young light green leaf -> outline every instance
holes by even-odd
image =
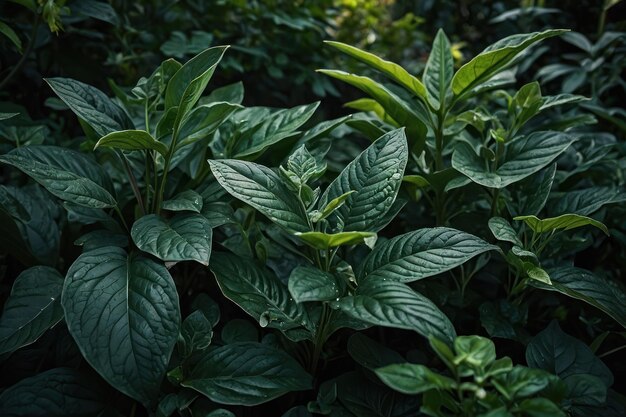
[[[84,120],[100,136],[104,136],[110,133],[123,130],[134,129],[133,124],[128,115],[116,104],[111,100],[101,91],[84,83],[74,80],[66,78],[49,78],[45,80],[55,92],[79,118]]]
[[[368,238],[376,237],[376,234],[371,232],[342,232],[330,234],[319,232],[307,232],[303,233],[296,233],[295,235],[300,239],[315,249],[324,250],[345,245],[354,245],[362,243]]]
[[[274,222],[288,230],[298,232],[305,232],[310,231],[306,213],[294,194],[284,185],[282,179],[271,169],[261,165],[250,162],[234,160],[209,160],[210,167],[216,179],[228,193],[255,208]]]
[[[202,196],[193,190],[187,190],[178,194],[171,199],[165,201],[161,204],[162,209],[173,211],[192,211],[198,213],[202,212],[203,205],[203,201]]]
[[[340,294],[336,279],[332,274],[318,269],[307,266],[299,266],[294,269],[289,276],[288,287],[290,294],[297,303],[312,301],[324,301],[335,300]]]
[[[240,307],[265,327],[277,328],[283,331],[303,326],[308,325],[308,316],[303,307],[292,300],[287,287],[271,272],[254,264],[251,260],[220,252],[213,257],[210,267],[224,295]]]
[[[68,149],[51,146],[28,146],[14,149],[7,154],[0,156],[0,161],[16,167],[31,177],[58,198],[83,206],[93,208],[101,208],[114,207],[117,203],[111,194],[104,188],[108,183],[102,170],[95,162],[78,152]]]
[[[333,199],[320,210],[312,211],[309,215],[313,223],[317,223],[321,220],[325,219],[336,210],[341,207],[352,193],[356,193],[352,190],[345,193]]]
[[[312,388],[312,379],[293,358],[283,351],[275,349],[263,344],[246,342],[231,344],[212,350],[202,357],[192,369],[181,385],[191,388],[203,394],[213,401],[220,404],[232,404],[250,406],[260,404],[271,400],[289,392],[306,390]]]
[[[68,328],[86,360],[110,384],[125,394],[147,405],[155,401],[173,349],[179,333],[180,315],[178,296],[174,282],[164,266],[142,256],[128,255],[125,250],[115,247],[105,247],[82,254],[69,268],[63,288],[62,303]]]
[[[0,320],[0,354],[9,353],[34,342],[46,331],[60,321],[63,316],[63,311],[60,303],[60,299],[63,282],[63,277],[55,270],[49,267],[39,266],[27,269],[16,278],[9,296],[5,304]]]
[[[325,41],[325,43],[356,59],[381,72],[394,81],[401,85],[409,91],[424,100],[427,98],[426,89],[423,83],[417,78],[408,73],[404,68],[399,65],[389,61],[384,60],[373,54],[359,49],[353,46],[344,43],[333,41]]]
[[[476,236],[449,228],[440,227],[423,229],[401,235],[388,240],[376,246],[372,252],[365,258],[359,273],[360,280],[375,281],[382,281],[411,282],[442,273],[458,266],[481,253],[494,250],[499,250],[498,246],[491,245]]]
[[[167,221],[156,215],[143,216],[132,225],[131,235],[138,248],[155,256],[164,261],[171,262],[191,260],[198,262],[204,265],[208,265],[211,252],[212,234],[211,223],[201,214],[178,214]]]
[[[403,283],[386,280],[372,279],[368,278],[360,283],[354,295],[342,298],[338,301],[332,303],[333,308],[339,309],[348,315],[362,321],[375,325],[404,329],[413,330],[425,337],[433,336],[451,342],[456,335],[454,328],[448,318],[439,309],[435,304]]]
[[[424,71],[423,80],[428,93],[428,99],[430,103],[435,109],[439,109],[440,103],[444,102],[446,95],[451,83],[454,72],[454,64],[450,42],[442,29],[439,29],[433,43],[431,51]]]
[[[524,136],[506,144],[506,160],[494,170],[490,167],[486,167],[485,161],[466,143],[460,143],[454,152],[452,158],[452,166],[458,171],[470,178],[473,182],[487,187],[500,189],[523,179],[547,166],[570,146],[574,142],[575,137],[559,132],[543,131]]]
[[[560,35],[568,30],[554,29],[538,32],[513,35],[500,40],[486,48],[486,49],[463,66],[457,71],[452,80],[452,90],[455,96],[460,96],[466,93],[475,87],[487,81],[496,74],[505,68],[517,55],[530,46],[543,39]]]
[[[156,151],[163,156],[166,156],[169,150],[167,145],[158,141],[147,132],[142,130],[123,130],[109,133],[103,137],[95,144],[94,149],[101,147],[106,147],[125,150],[152,150]]]
[[[431,390],[451,390],[456,386],[455,381],[448,377],[436,373],[423,365],[407,363],[401,364],[392,364],[375,370],[376,375],[388,386],[393,389],[404,394],[415,395]]]
[[[323,208],[331,201],[351,191],[356,192],[348,196],[344,203],[331,214],[327,218],[334,231],[362,231],[375,232],[379,230],[378,222],[391,208],[398,194],[408,157],[408,150],[404,129],[398,129],[386,134],[377,140],[352,161],[328,187],[321,197],[318,206]]]
[[[540,219],[533,215],[521,216],[514,217],[514,220],[523,221],[536,233],[543,233],[558,230],[569,230],[589,225],[593,226],[600,229],[607,235],[609,235],[608,228],[602,223],[589,217],[575,214],[564,214],[556,217]]]

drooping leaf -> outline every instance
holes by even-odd
[[[78,117],[86,122],[100,136],[104,136],[112,132],[133,129],[134,127],[132,122],[126,113],[116,104],[112,101],[101,91],[96,88],[81,82],[67,78],[49,78],[45,80],[59,97]]]
[[[334,231],[355,231],[376,232],[379,220],[391,209],[399,191],[408,157],[408,150],[403,128],[388,133],[377,140],[352,161],[328,187],[321,197],[318,206],[322,209],[331,201],[349,192],[353,191],[341,206],[336,209],[327,217],[327,221],[332,225]]]
[[[115,247],[105,247],[81,254],[68,270],[62,293],[62,303],[68,328],[86,360],[111,385],[125,394],[147,405],[155,401],[173,349],[179,333],[180,315],[178,296],[174,282],[164,266],[140,255],[128,255],[125,250]]]
[[[364,260],[358,276],[360,280],[375,281],[382,281],[411,282],[441,273],[457,267],[473,257],[485,252],[499,249],[477,237],[451,228],[437,227],[439,228],[423,229],[395,237],[377,245],[371,253]]]
[[[377,235],[371,232],[342,232],[330,234],[319,232],[307,232],[303,233],[296,233],[296,236],[303,241],[314,248],[324,250],[344,245],[353,245],[363,243],[368,237],[369,239]]]
[[[488,47],[482,52],[460,68],[455,74],[452,80],[452,91],[456,96],[460,96],[488,80],[507,66],[517,55],[530,46],[543,39],[563,34],[567,30],[558,30],[553,29],[540,32],[513,35],[500,40]]]
[[[517,232],[515,231],[507,220],[501,217],[494,217],[489,220],[488,225],[492,233],[496,239],[512,243],[521,247],[523,245],[517,235]]]
[[[535,232],[542,233],[558,230],[569,230],[589,225],[598,228],[608,235],[608,228],[602,223],[592,218],[570,213],[551,218],[540,219],[533,215],[525,216],[518,216],[514,218],[514,220],[523,221]]]
[[[124,150],[152,150],[156,151],[163,156],[166,156],[169,150],[167,145],[158,141],[147,132],[142,130],[123,130],[109,133],[99,140],[93,148],[106,147]]]
[[[251,406],[266,402],[292,391],[300,391],[310,389],[312,385],[312,379],[293,358],[286,353],[263,344],[247,342],[231,344],[209,351],[196,365],[182,383],[182,385],[196,390],[215,402],[221,404],[233,404]]]
[[[151,215],[143,216],[132,225],[131,235],[138,248],[155,256],[164,261],[173,262],[191,260],[198,262],[204,265],[208,265],[211,252],[212,232],[211,224],[205,217],[199,214],[186,213],[175,215],[172,219],[166,220],[157,215]]]
[[[288,287],[289,292],[295,301],[298,303],[310,301],[324,301],[335,300],[340,294],[339,288],[335,277],[331,274],[315,268],[307,266],[301,266],[295,268],[289,276]]]
[[[305,232],[310,231],[305,211],[293,193],[283,183],[281,178],[272,170],[264,166],[250,162],[234,160],[209,160],[210,167],[216,179],[230,194],[257,209],[275,223],[289,230],[297,232]]]
[[[572,213],[580,215],[587,216],[595,212],[607,204],[613,204],[626,202],[626,192],[613,187],[592,187],[583,189],[561,193],[553,193],[550,198],[551,202],[548,208],[548,213]]]
[[[375,325],[412,330],[426,337],[433,336],[446,341],[452,341],[456,335],[454,328],[449,320],[439,309],[435,304],[403,283],[386,280],[368,278],[359,284],[354,295],[342,298],[338,301],[332,303],[333,307],[339,309],[350,316]]]
[[[180,129],[179,136],[179,141],[177,145],[177,149],[181,148],[196,142],[213,134],[218,127],[234,112],[242,107],[238,105],[227,102],[216,102],[197,107],[191,111],[184,121]]]
[[[440,103],[444,102],[454,74],[454,64],[450,42],[442,29],[439,29],[433,42],[432,48],[424,71],[423,80],[428,93],[428,100],[435,109],[439,109]]]
[[[60,299],[63,282],[63,277],[55,270],[49,267],[38,266],[27,269],[18,276],[15,281],[0,318],[0,354],[11,352],[36,341],[42,334],[61,320],[63,316],[63,311],[60,303]]]
[[[452,167],[468,177],[474,182],[487,187],[500,189],[523,179],[540,170],[549,164],[568,148],[575,138],[564,133],[558,132],[545,131],[534,133],[514,140],[506,145],[506,160],[494,170],[490,167],[486,167],[485,161],[466,143],[460,143],[454,152],[452,158]]]

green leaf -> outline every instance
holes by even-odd
[[[294,269],[289,276],[288,287],[289,292],[293,298],[298,303],[312,301],[325,301],[334,300],[341,294],[335,278],[332,274],[307,266],[299,266]]]
[[[14,117],[19,115],[21,113],[12,113],[0,112],[0,121],[6,120]]]
[[[169,150],[167,146],[153,138],[150,134],[145,131],[139,130],[124,130],[122,131],[112,132],[103,137],[95,144],[94,149],[101,147],[106,147],[125,150],[153,150],[165,157]]]
[[[178,296],[174,282],[164,266],[142,256],[128,255],[123,249],[115,247],[105,247],[82,254],[69,268],[63,288],[62,303],[68,328],[86,360],[110,384],[121,392],[147,405],[156,400],[162,380],[179,333],[180,315]]]
[[[561,193],[552,193],[551,198],[551,202],[548,213],[572,213],[585,216],[595,212],[605,205],[609,204],[622,203],[626,201],[626,192],[618,188],[610,187],[593,187],[589,188]]]
[[[210,351],[200,360],[181,384],[200,392],[216,403],[251,406],[266,402],[290,392],[312,389],[312,377],[304,371],[298,363],[286,353],[258,343],[237,343],[224,346]]]
[[[360,333],[355,333],[348,339],[347,350],[351,357],[360,365],[370,370],[393,364],[398,364],[406,362],[403,356],[396,352]]]
[[[404,129],[398,129],[384,135],[377,140],[352,161],[328,187],[321,197],[318,205],[321,209],[331,201],[353,191],[341,206],[336,209],[326,220],[332,225],[334,231],[358,231],[375,232],[379,230],[378,225],[379,220],[390,210],[398,194],[408,157],[408,151]]]
[[[505,241],[520,246],[524,246],[518,237],[516,232],[511,225],[507,220],[501,217],[494,217],[489,220],[488,225],[491,231],[495,238],[501,241]]]
[[[593,354],[589,347],[579,340],[563,332],[555,320],[548,327],[536,335],[529,343],[526,350],[526,360],[529,366],[545,370],[558,376],[562,379],[572,375],[587,374],[595,376],[602,380],[606,387],[610,387],[613,383],[613,375],[607,366]]]
[[[110,415],[116,415],[110,404],[113,404],[98,380],[83,372],[76,369],[66,368],[54,368],[24,379],[12,386],[4,390],[0,396],[0,414],[4,417],[65,417],[69,416],[78,417],[86,417]]]
[[[129,240],[126,233],[116,232],[102,229],[100,230],[94,230],[83,235],[81,237],[74,241],[74,245],[81,246],[83,247],[83,252],[87,252],[96,249],[107,246],[127,247],[129,243]]]
[[[308,214],[314,223],[320,222],[318,221],[325,219],[336,210],[343,205],[350,195],[356,191],[349,191],[333,199],[320,210],[316,210]]]
[[[362,243],[367,239],[376,236],[376,234],[371,232],[343,232],[330,234],[319,232],[307,232],[303,233],[296,233],[295,235],[300,239],[312,247],[321,250],[327,250],[327,249],[345,245],[354,245]]]
[[[406,126],[408,139],[411,149],[415,154],[419,154],[424,149],[427,130],[426,126],[420,119],[418,115],[410,105],[384,86],[367,77],[357,75],[335,70],[317,70],[322,73],[347,83],[361,90],[376,100],[384,109],[387,115],[391,117],[397,124],[396,127]]]
[[[525,416],[532,417],[566,417],[567,415],[556,404],[549,400],[545,398],[532,398],[530,399],[526,399],[521,402],[518,408],[523,411]]]
[[[401,364],[392,364],[375,370],[376,375],[389,387],[401,393],[413,395],[422,393],[431,390],[451,390],[456,386],[455,381],[446,376],[440,375],[432,371],[423,365],[407,363]]]
[[[457,365],[463,363],[478,369],[486,367],[496,360],[496,355],[495,344],[489,339],[482,337],[473,335],[471,336],[459,336],[454,341],[454,348],[456,355],[453,362]]]
[[[546,290],[556,291],[568,296],[585,302],[603,311],[614,319],[624,327],[626,328],[626,311],[624,307],[626,304],[626,295],[622,289],[613,281],[602,277],[580,268],[572,267],[560,267],[548,270],[551,280],[551,285],[541,285],[533,283],[533,285]]]
[[[11,165],[19,169],[28,175],[57,197],[84,207],[97,208],[114,207],[117,203],[111,194],[104,188],[107,184],[103,170],[92,160],[80,153],[69,149],[51,146],[28,146],[14,149],[7,154],[0,156],[0,161]]]
[[[207,49],[194,57],[184,64],[172,77],[169,81],[165,93],[165,110],[178,106],[178,113],[177,118],[178,124],[196,103],[204,91],[214,72],[218,64],[221,60],[228,46],[218,46]]]
[[[0,354],[9,353],[34,342],[46,331],[60,321],[64,315],[60,303],[60,299],[63,282],[63,277],[54,269],[42,266],[36,266],[28,269],[21,273],[15,280],[10,294],[5,304],[0,320]]]
[[[294,194],[289,190],[278,175],[269,168],[252,162],[233,160],[208,160],[213,174],[222,187],[233,196],[255,208],[274,222],[288,230],[298,232],[305,232],[310,231],[306,213]]]
[[[543,233],[558,230],[569,230],[589,225],[593,226],[600,229],[607,235],[609,234],[608,229],[604,224],[594,219],[576,214],[564,214],[557,217],[540,219],[533,215],[515,217],[514,220],[523,221],[536,233]]]
[[[191,111],[185,119],[180,129],[179,136],[179,141],[176,147],[178,149],[196,142],[201,139],[208,137],[215,132],[222,123],[237,110],[243,107],[239,105],[225,102],[217,102],[199,106]]]
[[[356,59],[361,61],[371,67],[383,73],[392,80],[396,82],[417,96],[423,99],[427,99],[426,89],[423,83],[417,78],[408,73],[406,70],[399,65],[389,61],[384,60],[375,55],[346,44],[340,42],[330,41],[325,41],[325,43]]]
[[[506,153],[505,161],[494,170],[491,166],[487,167],[485,161],[466,143],[459,143],[452,157],[452,164],[453,168],[470,178],[473,182],[487,187],[500,189],[523,179],[547,166],[570,146],[574,141],[575,137],[559,132],[544,131],[533,133],[527,136],[520,137],[505,145]]]
[[[205,350],[211,343],[213,334],[212,324],[204,313],[200,310],[196,310],[187,317],[184,320],[181,326],[181,333],[178,344],[182,357],[189,357],[193,352]]]
[[[437,228],[423,229],[397,236],[379,244],[373,250],[365,259],[358,275],[360,279],[382,281],[411,282],[435,275],[457,267],[475,256],[488,251],[500,249],[477,237],[455,229],[439,227]]]
[[[451,83],[454,72],[454,63],[449,40],[442,29],[439,29],[433,43],[431,51],[424,71],[423,78],[424,84],[428,92],[428,100],[435,109],[439,109],[441,103],[445,101],[446,95]]]
[[[545,205],[551,190],[554,180],[556,172],[556,163],[553,164],[517,183],[510,190],[512,198],[507,203],[507,207],[512,216],[527,214],[537,215]]]
[[[559,35],[568,31],[567,30],[553,29],[540,32],[513,35],[500,40],[486,48],[486,49],[463,66],[457,71],[452,80],[452,91],[456,96],[460,96],[481,84],[487,81],[507,66],[517,55],[530,46],[543,39]]]
[[[116,131],[126,130],[134,128],[132,121],[124,111],[101,91],[93,87],[78,81],[66,78],[49,78],[45,80],[59,97],[78,117],[88,123],[95,131],[101,137]]]
[[[210,267],[224,295],[239,306],[256,320],[264,327],[277,328],[281,330],[287,330],[308,325],[308,317],[304,308],[293,300],[286,286],[272,273],[266,269],[258,266],[250,260],[226,253],[218,253],[213,257]]]
[[[0,20],[0,33],[2,34],[12,42],[17,49],[20,54],[22,54],[22,43],[19,37],[13,29],[5,23]]]
[[[178,194],[171,199],[164,201],[161,206],[163,209],[171,211],[192,211],[198,213],[202,212],[203,205],[203,201],[202,196],[193,190],[187,190]]]
[[[354,296],[345,297],[331,304],[334,308],[339,309],[350,316],[374,325],[412,330],[426,337],[431,335],[446,341],[452,341],[456,335],[454,328],[448,318],[440,311],[438,307],[425,297],[413,290],[408,286],[399,282],[387,281],[372,279],[367,279],[358,286]]]
[[[590,100],[589,98],[583,96],[571,94],[559,94],[554,96],[546,96],[541,99],[541,105],[539,111],[543,111],[550,108],[567,104],[577,103]]]
[[[156,215],[143,216],[133,224],[131,235],[138,248],[155,256],[164,261],[171,262],[191,260],[198,262],[204,265],[208,265],[211,252],[212,230],[210,223],[203,215],[186,213],[176,215],[167,221]]]
[[[256,326],[251,323],[250,321],[241,319],[232,319],[225,324],[222,330],[221,335],[222,342],[226,345],[241,342],[258,342],[259,338],[259,333]]]

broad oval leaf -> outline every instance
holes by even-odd
[[[111,385],[125,394],[147,405],[155,401],[173,349],[179,334],[180,314],[178,295],[172,278],[164,266],[140,255],[128,255],[125,250],[115,247],[105,247],[81,254],[68,270],[62,294],[62,303],[68,328],[86,360]]]
[[[375,325],[412,330],[426,337],[432,336],[450,342],[455,338],[456,333],[452,324],[446,316],[434,303],[408,286],[402,283],[368,278],[358,286],[355,295],[342,298],[338,301],[332,303],[333,308],[339,309],[353,318]]]
[[[456,385],[455,381],[450,378],[434,372],[424,365],[409,363],[402,363],[400,364],[392,364],[375,370],[376,375],[389,387],[401,393],[413,395],[422,393],[431,390],[452,390]]]
[[[19,169],[36,181],[57,197],[84,207],[97,208],[114,207],[117,203],[111,194],[107,191],[108,185],[106,175],[96,163],[81,153],[68,149],[52,146],[30,146],[15,149],[7,154],[0,156],[0,161],[11,165]]]
[[[295,235],[300,239],[312,247],[321,250],[325,250],[344,245],[353,245],[362,243],[367,239],[376,236],[376,234],[371,232],[342,232],[330,234],[319,232],[306,232],[304,233],[296,233]]]
[[[181,384],[200,392],[216,403],[251,406],[266,402],[292,391],[299,391],[311,389],[312,385],[312,378],[293,358],[283,351],[272,348],[264,344],[246,342],[231,344],[208,351],[191,370],[189,374]]]
[[[428,93],[428,100],[435,109],[439,109],[440,103],[444,102],[454,74],[454,64],[450,42],[442,29],[439,29],[433,43],[432,47],[424,72],[423,81]]]
[[[210,222],[203,216],[199,214],[186,213],[175,215],[172,219],[166,220],[157,215],[151,215],[143,216],[132,225],[131,235],[138,248],[155,256],[163,261],[172,262],[191,260],[196,261],[204,265],[208,265],[211,252],[212,230]]]
[[[63,316],[63,312],[60,302],[60,298],[63,285],[63,277],[55,270],[49,267],[38,266],[27,269],[18,276],[15,281],[0,318],[0,354],[11,352],[36,341],[42,334],[61,320]]]
[[[402,180],[408,157],[408,150],[404,129],[398,129],[384,135],[373,143],[348,165],[328,187],[321,197],[318,206],[322,209],[331,201],[349,192],[353,191],[341,206],[331,213],[327,218],[334,231],[358,231],[375,232],[379,230],[379,222],[391,208],[396,199]]]
[[[383,281],[411,282],[438,274],[457,267],[475,256],[488,251],[499,250],[497,246],[491,245],[476,236],[449,228],[439,227],[419,230],[395,237],[379,244],[373,250],[365,259],[359,274],[360,279]]]
[[[210,267],[213,272],[223,294],[240,307],[265,327],[276,328],[283,330],[287,330],[309,325],[309,320],[305,309],[293,300],[286,286],[272,273],[266,269],[256,265],[252,260],[225,253],[214,254]]]
[[[575,137],[559,132],[544,131],[534,133],[514,140],[506,145],[506,159],[495,171],[485,166],[485,162],[467,143],[460,143],[454,152],[452,158],[452,167],[469,178],[474,182],[487,187],[500,189],[523,179],[547,166],[570,146],[574,141]]]
[[[536,233],[543,233],[558,230],[569,230],[589,225],[593,226],[600,229],[607,235],[609,234],[608,229],[603,223],[589,217],[570,213],[551,218],[540,219],[533,215],[521,216],[514,217],[514,220],[523,221]]]
[[[187,190],[178,194],[172,198],[163,202],[161,208],[166,210],[173,211],[192,211],[197,213],[201,212],[204,204],[202,196],[193,190]]]
[[[501,241],[505,241],[520,246],[524,246],[518,237],[516,232],[511,225],[507,220],[501,217],[492,217],[488,223],[489,228],[495,238]]]
[[[119,131],[134,128],[133,123],[125,112],[102,92],[96,88],[75,80],[67,78],[49,78],[45,80],[59,97],[79,118],[85,120],[94,130],[98,135],[103,136],[115,131]]]
[[[233,196],[255,208],[274,222],[288,230],[296,232],[306,232],[310,231],[306,213],[294,194],[283,184],[283,180],[273,171],[269,168],[252,162],[233,160],[208,160],[213,174],[222,187]]]
[[[335,278],[332,274],[309,266],[299,266],[294,269],[289,276],[288,287],[289,292],[293,298],[297,303],[313,301],[325,301],[334,300],[341,294]]]
[[[98,380],[82,371],[69,368],[55,368],[22,380],[18,383],[4,390],[0,396],[0,414],[4,417],[87,417],[107,415],[116,415],[111,406],[111,399],[107,397],[106,390]]]
[[[500,40],[486,48],[486,49],[463,66],[457,71],[452,80],[452,90],[455,95],[459,96],[488,80],[507,66],[519,53],[540,40],[551,37],[560,35],[568,31],[567,30],[555,29],[539,32],[513,35]]]
[[[169,149],[165,144],[158,141],[149,134],[148,132],[140,130],[125,130],[121,131],[112,132],[101,138],[93,148],[106,147],[125,150],[153,150],[165,157],[167,154]]]

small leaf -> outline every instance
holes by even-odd
[[[375,370],[376,375],[388,386],[395,390],[404,394],[415,395],[431,390],[451,390],[456,386],[455,381],[445,376],[439,375],[423,365],[407,363],[401,364],[393,364]]]
[[[594,219],[588,217],[575,214],[564,214],[560,216],[551,218],[540,219],[533,215],[525,216],[518,216],[514,218],[514,220],[523,221],[536,233],[543,233],[558,230],[569,230],[589,225],[599,228],[608,236],[608,228],[602,223]]]
[[[179,214],[167,221],[156,215],[143,216],[133,224],[131,235],[138,248],[155,256],[164,261],[170,262],[191,260],[196,261],[204,265],[208,265],[211,252],[212,230],[210,223],[204,216],[197,214]]]
[[[319,232],[307,232],[303,233],[296,233],[295,235],[300,239],[312,247],[321,250],[325,250],[336,247],[346,245],[354,245],[362,243],[368,238],[376,236],[376,234],[371,232],[343,232],[330,234]]]
[[[304,371],[298,363],[286,353],[263,344],[255,343],[235,343],[211,350],[200,360],[181,384],[200,392],[216,403],[251,406],[264,403],[289,392],[307,390],[312,387],[312,377]]]
[[[179,339],[179,350],[182,356],[186,357],[190,356],[193,352],[205,350],[211,343],[213,334],[212,324],[203,312],[199,310],[196,310],[187,317],[186,317],[181,326],[181,339]]]
[[[319,270],[319,269],[306,266],[299,266],[292,271],[289,277],[288,288],[291,295],[297,303],[313,301],[324,301],[335,300],[340,294],[336,279],[332,274]]]
[[[488,225],[492,233],[496,239],[512,243],[521,247],[523,245],[517,235],[517,232],[515,231],[507,220],[501,217],[494,217],[489,220]]]
[[[355,193],[355,191],[349,191],[333,199],[320,210],[312,212],[313,214],[310,213],[311,220],[315,223],[326,218],[336,210],[342,206],[351,194]]]
[[[198,213],[202,212],[203,205],[203,201],[202,196],[193,190],[187,190],[178,194],[171,199],[164,201],[161,206],[163,209],[171,211],[192,211]]]
[[[95,150],[99,147],[106,147],[125,150],[153,150],[165,157],[169,150],[167,146],[153,138],[150,134],[145,131],[139,130],[124,130],[110,133],[101,138],[94,147]]]

